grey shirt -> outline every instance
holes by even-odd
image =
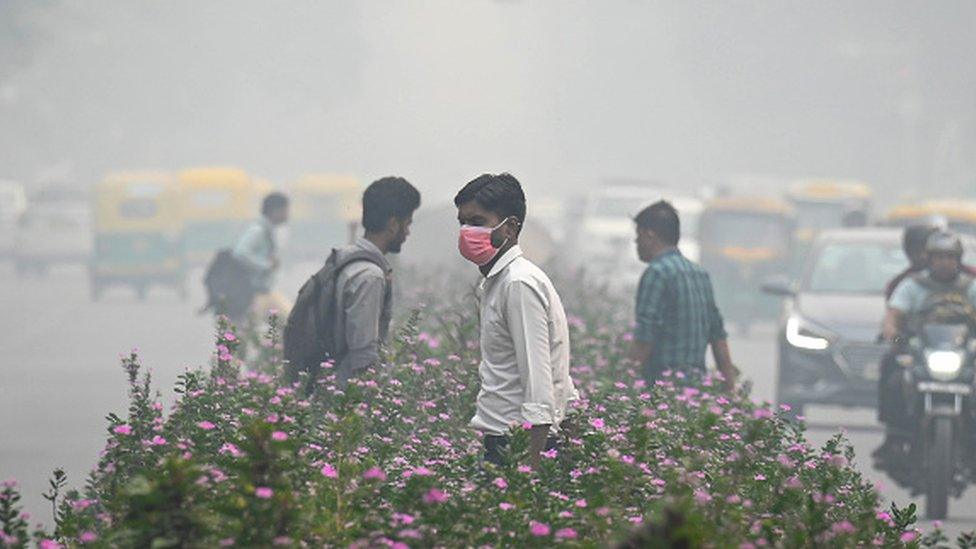
[[[335,339],[338,347],[335,351],[337,377],[343,382],[370,366],[379,363],[379,345],[387,338],[392,310],[392,269],[381,251],[371,242],[364,238],[359,238],[354,244],[338,251],[340,256],[358,251],[366,251],[375,255],[380,265],[369,261],[357,261],[348,265],[339,274],[336,281],[336,316]]]

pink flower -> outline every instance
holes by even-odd
[[[425,477],[430,476],[433,474],[431,470],[423,466],[420,466],[404,473],[404,477],[408,478],[412,476],[418,476]]]
[[[841,455],[833,455],[828,459],[828,463],[833,466],[840,468],[846,466],[848,462],[845,456]]]
[[[575,503],[574,505],[578,508],[585,508],[589,505],[586,499],[578,499]]]
[[[539,522],[535,521],[530,521],[530,532],[532,536],[541,537],[550,535],[551,530],[550,526],[544,523]]]
[[[424,495],[423,499],[425,503],[430,504],[443,503],[447,501],[449,497],[447,493],[437,488],[432,488]]]
[[[94,532],[88,531],[84,531],[86,532],[81,533],[79,537],[79,541],[83,543],[90,543],[95,541],[99,538]]]
[[[289,437],[287,433],[283,431],[276,431],[272,433],[272,439],[276,441],[286,441]]]
[[[773,417],[773,412],[766,408],[757,408],[753,413],[753,417],[757,419],[765,419]]]
[[[377,467],[373,467],[364,472],[363,477],[368,480],[373,480],[386,481],[387,477],[384,471]]]
[[[697,503],[702,505],[707,503],[712,500],[712,496],[703,490],[700,489],[695,491],[694,498]]]
[[[918,538],[918,533],[914,531],[910,531],[908,532],[904,532],[900,537],[900,541],[904,543],[910,543],[914,541]]]
[[[831,529],[835,534],[852,533],[856,530],[852,523],[846,520],[833,524]]]
[[[122,424],[113,428],[113,433],[121,435],[130,435],[133,430],[131,426],[127,424]]]
[[[604,429],[605,425],[605,423],[603,419],[599,418],[594,418],[590,420],[590,425],[594,428],[598,430],[600,430]]]
[[[233,457],[242,457],[243,453],[237,446],[231,443],[224,443],[220,449],[218,453],[225,454],[229,454]]]
[[[158,435],[156,435],[151,439],[150,444],[154,446],[161,446],[166,444],[168,440]]]
[[[208,431],[213,430],[216,426],[215,424],[209,421],[204,420],[197,423],[197,427],[198,427],[203,430]]]
[[[756,474],[754,478],[757,481],[764,481],[767,479],[766,478],[763,474],[759,473],[760,474]]]
[[[261,499],[270,499],[273,495],[273,490],[268,487],[257,487],[255,490],[255,496]]]
[[[512,504],[507,502],[503,502],[498,504],[500,509],[505,511],[510,510],[515,508],[515,505]]]
[[[329,478],[337,478],[338,474],[337,470],[330,464],[326,463],[321,469],[321,473],[324,477]]]
[[[493,484],[499,489],[502,490],[507,489],[508,485],[507,481],[504,478],[498,477],[493,480]]]
[[[520,473],[527,474],[532,472],[532,468],[530,466],[524,465],[519,465],[516,470]]]
[[[38,544],[39,549],[62,549],[63,546],[55,540],[48,539],[44,539]]]
[[[556,539],[576,539],[578,536],[577,532],[571,528],[565,528],[558,530],[555,534]]]

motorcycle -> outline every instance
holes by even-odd
[[[976,356],[976,331],[968,320],[925,322],[904,342],[894,358],[902,369],[902,386],[913,430],[903,470],[892,475],[898,482],[911,490],[913,496],[925,494],[926,515],[929,520],[941,520],[947,516],[949,496],[959,497],[967,486],[974,469],[974,434],[976,427],[976,407],[974,403],[974,376]]]

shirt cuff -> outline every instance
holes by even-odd
[[[551,425],[556,424],[555,416],[553,408],[549,404],[533,403],[523,403],[521,406],[521,412],[524,419],[527,423],[534,425]]]

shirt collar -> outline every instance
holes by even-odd
[[[389,264],[385,255],[375,244],[364,237],[358,237],[355,244],[362,249],[369,252],[374,253],[382,259],[384,270],[388,272],[392,270],[391,266]]]
[[[652,260],[651,262],[655,262],[663,259],[669,256],[676,254],[680,255],[680,251],[677,247],[673,247],[663,252]]]
[[[522,256],[523,253],[519,245],[514,245],[501,256],[492,267],[491,271],[486,275],[486,279],[491,278],[498,274],[516,259]]]

